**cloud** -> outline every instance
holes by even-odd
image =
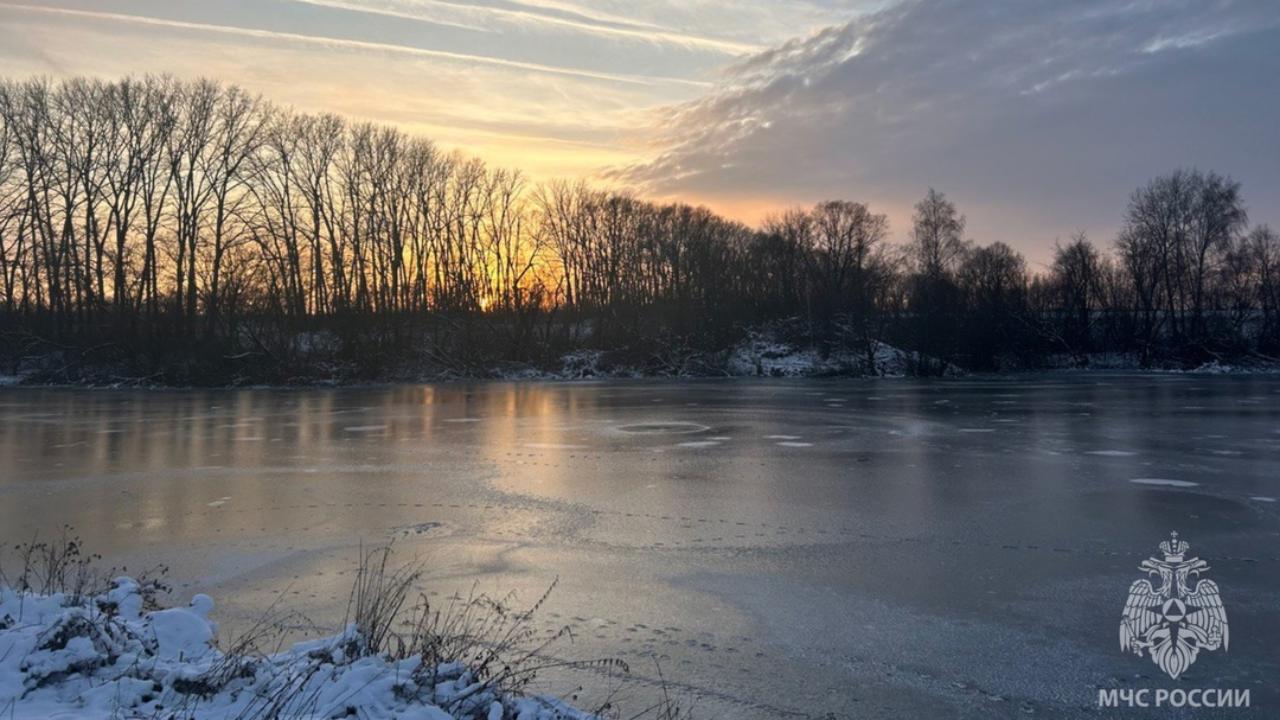
[[[513,60],[491,56],[456,52],[381,42],[208,23],[204,23],[131,14],[36,6],[13,3],[0,3],[0,7],[26,12],[47,14],[111,22],[236,36],[287,43],[305,44],[329,49],[365,51],[422,57],[473,64],[492,65],[526,72],[569,76],[583,79],[622,83],[649,84],[670,84],[703,86],[707,83],[679,78],[623,73],[610,73],[572,67]]]
[[[538,178],[587,174],[601,166],[631,162],[638,154],[616,140],[639,131],[632,109],[653,102],[653,94],[667,86],[611,82],[557,73],[530,72],[504,64],[463,62],[428,54],[389,52],[375,49],[280,39],[276,35],[217,32],[168,24],[105,21],[100,17],[13,11],[0,2],[0,75],[18,78],[39,74],[87,75],[109,79],[160,71],[182,78],[209,77],[236,84],[271,100],[304,111],[334,112],[352,119],[387,123],[506,167],[517,167]]]
[[[1079,228],[1107,234],[1118,224],[1129,191],[1150,177],[1182,165],[1200,165],[1241,179],[1256,219],[1280,221],[1280,173],[1274,126],[1280,104],[1273,82],[1280,74],[1280,19],[1270,2],[1177,0],[1059,2],[1055,0],[911,0],[748,57],[727,70],[726,81],[707,97],[663,109],[655,118],[650,159],[608,173],[661,196],[691,196],[716,201],[771,196],[782,202],[810,202],[829,197],[849,197],[903,210],[890,215],[902,237],[911,201],[932,184],[962,201],[978,240],[1004,240],[1042,258],[1052,241]]]
[[[672,31],[646,23],[637,23],[620,19],[607,19],[557,7],[544,7],[522,3],[468,4],[443,0],[359,0],[292,0],[298,3],[452,26],[464,29],[489,31],[485,24],[504,23],[516,26],[549,26],[584,34],[654,44],[667,44],[688,48],[709,50],[728,55],[738,55],[761,50],[759,46],[739,42]]]

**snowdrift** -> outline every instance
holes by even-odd
[[[196,595],[188,607],[145,611],[143,588],[132,578],[120,577],[108,592],[78,598],[62,593],[43,595],[0,587],[0,717],[18,719],[74,718],[90,720],[132,717],[163,718],[384,718],[388,720],[592,720],[596,717],[548,697],[506,696],[496,687],[479,679],[463,663],[425,663],[421,655],[397,659],[370,652],[354,625],[337,635],[301,643],[272,654],[221,650],[215,641],[217,625],[209,618],[215,602],[206,595]]]

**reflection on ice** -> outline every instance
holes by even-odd
[[[1177,487],[1182,488],[1197,487],[1199,483],[1174,479],[1152,478],[1138,478],[1129,480],[1132,483],[1145,485],[1164,486]]]
[[[1109,638],[1135,563],[1174,528],[1222,571],[1233,614],[1263,648],[1280,645],[1269,611],[1279,590],[1265,539],[1277,533],[1280,404],[1240,404],[1238,398],[1272,396],[1280,378],[1160,379],[1128,377],[1105,388],[1085,376],[950,380],[461,384],[347,389],[105,392],[5,388],[0,399],[0,524],[4,538],[23,539],[68,523],[113,564],[170,564],[177,584],[236,599],[227,620],[253,618],[284,595],[312,620],[340,622],[349,598],[346,570],[360,545],[393,539],[432,568],[425,592],[518,591],[534,599],[558,576],[547,631],[575,623],[575,657],[623,657],[642,675],[656,653],[699,695],[700,716],[764,720],[793,712],[842,717],[989,717],[994,706],[972,687],[1000,696],[1004,715],[1021,716],[1027,700],[1045,717],[1077,717],[1075,699],[1098,683],[1140,672]],[[1227,685],[1248,687],[1280,674],[1274,654],[1242,652],[1213,667]]]

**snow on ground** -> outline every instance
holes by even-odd
[[[804,347],[779,339],[775,333],[768,329],[749,333],[748,337],[733,347],[726,362],[726,371],[733,376],[798,377],[845,375],[901,377],[910,374],[919,361],[912,353],[882,342],[873,341],[870,361],[865,350],[834,350],[825,354],[812,347]],[[948,365],[943,372],[947,375],[962,374],[958,368]]]
[[[1071,370],[1094,370],[1151,372],[1181,374],[1234,375],[1270,374],[1280,373],[1280,365],[1271,360],[1258,357],[1244,357],[1234,364],[1213,360],[1194,367],[1183,366],[1172,360],[1156,361],[1152,364],[1146,363],[1137,353],[1090,353],[1079,356],[1052,354],[1043,359],[1045,367],[1050,369]]]
[[[426,667],[420,655],[395,660],[359,651],[364,644],[353,627],[336,636],[305,642],[271,655],[227,654],[215,643],[216,625],[209,617],[215,602],[206,595],[196,595],[188,607],[145,612],[142,589],[135,580],[122,576],[108,592],[78,600],[64,594],[38,595],[0,587],[0,715],[9,720],[60,718],[91,720],[131,717],[166,718],[366,717],[393,720],[591,720],[595,717],[545,697],[504,697],[458,662]]]

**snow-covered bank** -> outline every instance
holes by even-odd
[[[792,377],[849,376],[901,377],[914,374],[922,359],[914,353],[877,341],[872,341],[869,352],[864,350],[837,349],[824,354],[811,345],[803,345],[780,339],[776,333],[753,332],[731,350],[726,365],[727,373],[734,376]],[[964,373],[953,365],[924,358],[936,366],[940,366],[942,375],[955,377]]]
[[[486,380],[545,381],[656,378],[795,377],[960,377],[972,371],[990,375],[1013,375],[1049,371],[1091,371],[1236,375],[1280,373],[1280,359],[1249,351],[1206,361],[1203,355],[1142,355],[1136,352],[1049,353],[999,356],[976,366],[965,356],[938,357],[914,350],[903,340],[821,335],[796,318],[762,324],[713,341],[695,338],[637,339],[631,345],[594,347],[588,334],[575,349],[530,353],[529,359],[498,359],[491,354],[462,359],[426,346],[369,361],[345,355],[336,335],[301,332],[290,346],[287,361],[255,355],[226,357],[224,365],[205,367],[186,359],[154,360],[142,365],[71,358],[63,350],[7,359],[0,351],[1,385],[40,385],[114,388],[131,387],[337,387]]]
[[[338,635],[300,643],[284,651],[258,655],[237,642],[233,651],[220,648],[215,640],[217,626],[209,617],[215,603],[207,595],[196,595],[188,607],[146,611],[142,585],[130,578],[121,576],[107,592],[79,599],[64,593],[41,595],[0,587],[0,717],[17,719],[72,718],[88,720],[129,717],[206,719],[300,717],[331,718],[360,717],[393,720],[588,720],[596,716],[566,706],[556,699],[504,693],[498,684],[486,681],[461,662],[429,663],[420,655],[372,653],[354,624]]]
[[[1052,355],[1045,358],[1044,370],[1126,372],[1160,374],[1245,375],[1272,374],[1280,373],[1280,363],[1274,359],[1260,356],[1247,356],[1230,361],[1212,360],[1198,364],[1180,363],[1168,360],[1160,362],[1144,362],[1137,353],[1092,353],[1081,356]]]

